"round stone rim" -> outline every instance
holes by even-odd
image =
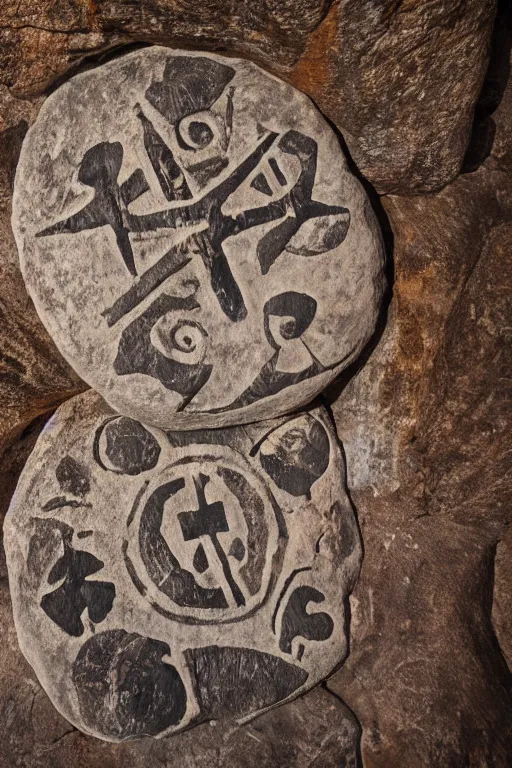
[[[254,64],[243,59],[226,57],[200,51],[187,51],[156,46],[127,54],[100,66],[77,75],[48,97],[41,109],[35,124],[30,128],[23,146],[17,171],[13,203],[13,227],[20,254],[20,263],[27,287],[38,312],[62,354],[83,379],[99,392],[115,410],[142,422],[162,428],[184,430],[233,426],[276,417],[305,406],[327,386],[357,357],[373,332],[378,314],[380,297],[383,291],[383,250],[379,227],[367,198],[358,181],[349,173],[337,138],[321,114],[305,94]],[[207,406],[187,406],[188,410],[180,410],[160,384],[147,380],[141,372],[129,375],[130,384],[120,381],[121,375],[115,376],[100,365],[91,364],[73,334],[69,332],[68,325],[54,316],[54,302],[41,297],[41,276],[33,266],[42,259],[26,251],[29,234],[26,228],[23,198],[30,169],[25,170],[25,157],[29,166],[31,154],[38,145],[38,127],[41,120],[49,122],[61,99],[70,98],[76,89],[97,85],[101,73],[118,72],[119,66],[148,61],[148,72],[154,61],[161,63],[178,56],[209,59],[227,66],[240,67],[269,83],[273,81],[282,92],[290,93],[296,102],[304,105],[305,112],[318,131],[315,140],[321,137],[335,149],[337,162],[347,178],[346,183],[355,197],[352,206],[358,206],[359,228],[364,225],[366,247],[363,254],[368,288],[359,301],[365,305],[358,315],[361,326],[353,340],[346,344],[343,336],[326,327],[326,339],[331,333],[343,347],[339,359],[322,370],[276,391],[268,390],[260,399],[225,410],[226,406],[216,407],[214,395]],[[339,297],[341,309],[347,303],[341,278]],[[340,274],[341,261],[337,259],[329,268]],[[348,316],[347,326],[353,325],[353,318]],[[42,220],[47,220],[49,215],[42,213]],[[139,396],[144,389],[147,397]],[[201,342],[200,329],[196,333]],[[132,396],[132,390],[140,394]],[[111,342],[105,341],[106,348]]]
[[[236,623],[252,616],[268,598],[271,590],[279,576],[283,554],[280,550],[281,527],[278,519],[282,514],[270,490],[265,488],[261,478],[255,473],[254,468],[245,467],[240,460],[241,455],[227,446],[196,443],[193,448],[199,451],[203,449],[208,457],[208,463],[198,455],[179,460],[160,469],[157,476],[142,486],[127,519],[127,537],[123,546],[123,553],[127,569],[135,587],[139,590],[143,589],[145,597],[153,608],[169,619],[194,625],[214,625]],[[244,475],[245,479],[256,492],[264,507],[264,519],[259,521],[266,524],[267,544],[265,551],[260,586],[256,593],[250,596],[249,605],[242,610],[237,606],[230,606],[225,609],[218,609],[214,616],[210,610],[180,607],[161,591],[158,584],[150,575],[148,562],[140,550],[141,530],[148,503],[154,493],[163,485],[169,483],[185,468],[200,463],[218,465]],[[253,476],[244,473],[249,468]]]

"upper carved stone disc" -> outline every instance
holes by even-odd
[[[25,141],[16,175],[13,220],[25,282],[43,321],[70,365],[119,412],[164,428],[190,429],[237,424],[273,417],[306,404],[357,356],[374,329],[383,283],[381,237],[371,206],[359,182],[351,175],[336,136],[307,97],[249,62],[156,47],[140,50],[72,78],[47,99]]]
[[[114,413],[95,392],[89,391],[61,407],[44,430],[24,470],[5,523],[5,543],[14,615],[20,646],[57,709],[81,730],[107,740],[166,735],[211,719],[242,721],[305,691],[330,674],[347,652],[345,601],[358,575],[361,551],[356,521],[344,489],[344,464],[337,439],[325,409],[319,408],[251,426],[191,432],[165,432]]]

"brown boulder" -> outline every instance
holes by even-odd
[[[436,190],[458,175],[469,139],[475,103],[485,74],[496,0],[438,0],[426,3],[419,0],[376,2],[372,0],[270,0],[265,3],[227,3],[223,0],[178,3],[155,0],[135,4],[126,0],[88,0],[84,2],[39,0],[27,5],[8,0],[0,11],[0,82],[23,99],[40,95],[91,55],[139,41],[247,56],[309,94],[342,133],[358,167],[380,193],[405,193]]]
[[[365,548],[362,576],[353,598],[351,654],[344,668],[328,683],[358,715],[363,727],[362,754],[365,768],[386,768],[391,765],[508,768],[512,751],[512,677],[503,659],[511,650],[510,590],[512,583],[505,532],[512,519],[512,485],[510,481],[510,332],[512,183],[502,164],[510,151],[509,92],[492,118],[496,121],[495,149],[476,171],[462,175],[436,195],[382,198],[394,236],[395,283],[385,331],[363,368],[342,391],[332,392],[334,414],[346,449],[350,488],[359,516]],[[495,607],[491,617],[495,577]],[[493,558],[498,544],[495,576]]]
[[[357,167],[381,193],[427,192],[438,189],[455,177],[459,171],[469,139],[475,102],[485,73],[495,5],[493,0],[475,0],[462,4],[456,0],[437,0],[427,3],[416,0],[398,3],[393,0],[377,3],[373,0],[346,0],[333,6],[328,18],[311,37],[293,77],[315,100],[341,131]]]

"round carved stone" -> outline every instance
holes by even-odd
[[[118,412],[162,428],[197,429],[238,424],[274,417],[305,405],[357,356],[374,329],[383,287],[383,252],[378,225],[363,189],[350,172],[336,136],[307,97],[249,62],[156,47],[134,52],[72,78],[47,99],[25,140],[16,174],[13,221],[25,281],[40,316],[66,359]]]
[[[355,517],[344,489],[345,471],[340,447],[326,411],[322,407],[252,426],[192,432],[164,432],[115,413],[92,390],[64,404],[46,426],[23,472],[3,529],[16,628],[22,650],[57,709],[82,731],[113,742],[144,736],[164,736],[211,719],[244,721],[313,687],[343,661],[347,650],[345,601],[358,576],[361,548]]]

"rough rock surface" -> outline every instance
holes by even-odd
[[[410,0],[406,2],[366,0],[273,0],[262,3],[227,3],[223,0],[172,2],[163,0],[40,0],[30,3],[5,0],[0,11],[0,80],[15,96],[38,96],[88,56],[132,42],[144,41],[179,47],[199,48],[245,55],[309,94],[344,135],[360,169],[380,192],[408,192],[433,190],[452,179],[460,168],[471,128],[473,108],[484,76],[495,6],[494,0]]]
[[[33,449],[40,432],[49,417],[47,413],[33,420],[0,454],[0,519],[3,520],[5,516],[21,472],[29,456]]]
[[[492,617],[497,639],[508,666],[512,673],[512,543],[512,527],[509,528],[496,548],[494,590],[493,595],[494,599],[493,604]]]
[[[0,232],[2,243],[0,261],[0,452],[12,443],[35,418],[54,407],[61,401],[84,389],[86,387],[64,361],[42,325],[27,294],[19,268],[19,260],[11,226],[12,191],[16,166],[22,142],[29,123],[37,112],[38,103],[22,102],[11,97],[5,88],[0,87]],[[10,471],[0,458],[0,473]]]
[[[308,45],[293,75],[293,81],[310,91],[319,105],[340,129],[357,166],[381,193],[435,190],[456,176],[461,166],[470,135],[474,105],[484,76],[495,5],[494,0],[471,0],[462,4],[459,0],[407,1],[344,0],[334,4],[329,15],[308,41]],[[326,48],[333,52],[325,56]]]
[[[365,768],[386,768],[391,765],[507,767],[512,753],[512,677],[503,657],[510,659],[511,578],[507,526],[511,523],[510,442],[510,357],[512,202],[509,89],[497,110],[494,94],[494,147],[485,161],[434,196],[382,198],[394,236],[395,282],[387,325],[371,357],[336,400],[339,390],[331,392],[338,430],[347,454],[348,483],[361,525],[365,551],[361,579],[352,599],[351,654],[346,665],[329,683],[357,713],[363,728],[362,755]],[[509,45],[496,51],[506,72],[509,66]],[[496,594],[492,626],[493,584]]]
[[[347,651],[345,602],[359,572],[361,550],[355,518],[344,489],[344,465],[338,442],[325,409],[317,408],[275,421],[237,428],[179,433],[158,431],[114,412],[91,390],[61,406],[48,423],[26,465],[4,524],[4,536],[14,614],[20,645],[56,708],[82,731],[110,741],[165,735],[211,720],[242,722],[308,690],[342,663]]]
[[[357,357],[374,330],[384,283],[382,243],[377,221],[362,186],[349,171],[337,138],[307,97],[248,62],[154,47],[137,51],[74,78],[49,97],[25,139],[16,174],[12,220],[26,285],[47,328],[71,366],[117,410],[126,415],[163,428],[184,429],[211,428],[271,418],[305,405]]]
[[[395,289],[385,332],[360,375],[333,406],[348,456],[348,470],[366,549],[361,582],[352,601],[352,654],[331,684],[355,711],[363,727],[362,762],[365,768],[510,768],[510,680],[499,648],[510,662],[511,603],[509,490],[503,470],[508,432],[504,431],[503,388],[511,374],[502,372],[502,338],[511,324],[495,295],[508,279],[510,198],[509,174],[512,168],[512,90],[502,93],[510,68],[507,37],[511,26],[506,0],[496,26],[493,59],[477,106],[470,147],[464,159],[464,174],[442,192],[431,196],[383,198],[396,242]],[[317,689],[239,729],[205,725],[167,740],[108,744],[72,731],[45,696],[18,648],[4,570],[0,594],[1,663],[0,668],[0,766],[31,768],[142,768],[160,764],[166,768],[268,768],[337,768],[344,763],[344,717],[330,693]],[[3,83],[2,131],[16,125],[16,133],[35,118],[41,94],[89,53],[134,40],[153,40],[154,3],[1,3],[0,22],[9,45],[0,45]],[[454,119],[467,137],[468,117],[486,66],[481,56],[488,39],[493,9],[482,2],[411,2],[356,4],[352,8],[377,8],[372,17],[388,55],[390,99],[380,101],[380,110],[389,114],[398,95],[403,109],[416,78],[425,78],[452,62],[439,91],[445,93],[443,109],[457,103],[444,83],[473,83],[468,92],[456,96],[465,103]],[[343,128],[334,112],[338,90],[332,84],[322,102],[313,75],[322,79],[336,64],[341,3],[334,2],[315,36],[309,34],[329,7],[325,4],[304,34],[302,27],[272,49],[271,56],[285,71],[281,58],[311,40],[293,84],[313,95],[327,115]],[[445,135],[431,137],[431,153],[415,129],[416,155],[427,155],[418,175],[393,174],[410,159],[388,150],[384,126],[374,155],[357,154],[357,134],[349,146],[370,181],[382,188],[404,193],[430,188],[431,179],[439,181],[439,147],[448,147]],[[386,35],[431,8],[453,20],[423,35],[418,24],[418,47],[399,58],[401,71],[411,61],[417,66],[393,93],[395,45],[386,48]],[[157,42],[172,44],[177,12],[189,13],[191,5],[166,2],[158,16]],[[419,96],[395,121],[408,126],[423,103],[426,134],[441,102],[436,94],[430,104]],[[252,38],[253,58],[266,65],[259,48],[268,35],[266,27]],[[2,241],[15,262],[7,215],[2,221]],[[357,122],[356,107],[339,104],[339,114]],[[262,4],[237,4],[238,19],[246,9],[258,14]],[[461,57],[456,30],[462,19],[469,33],[459,38],[465,54]],[[236,53],[242,48],[224,32],[227,47]],[[479,17],[483,24],[472,33],[470,19]],[[225,43],[214,38],[204,44],[211,49]],[[304,24],[295,2],[287,7]],[[439,47],[441,36],[449,42],[447,51]],[[471,293],[482,298],[472,308]],[[409,154],[406,128],[403,150]]]

